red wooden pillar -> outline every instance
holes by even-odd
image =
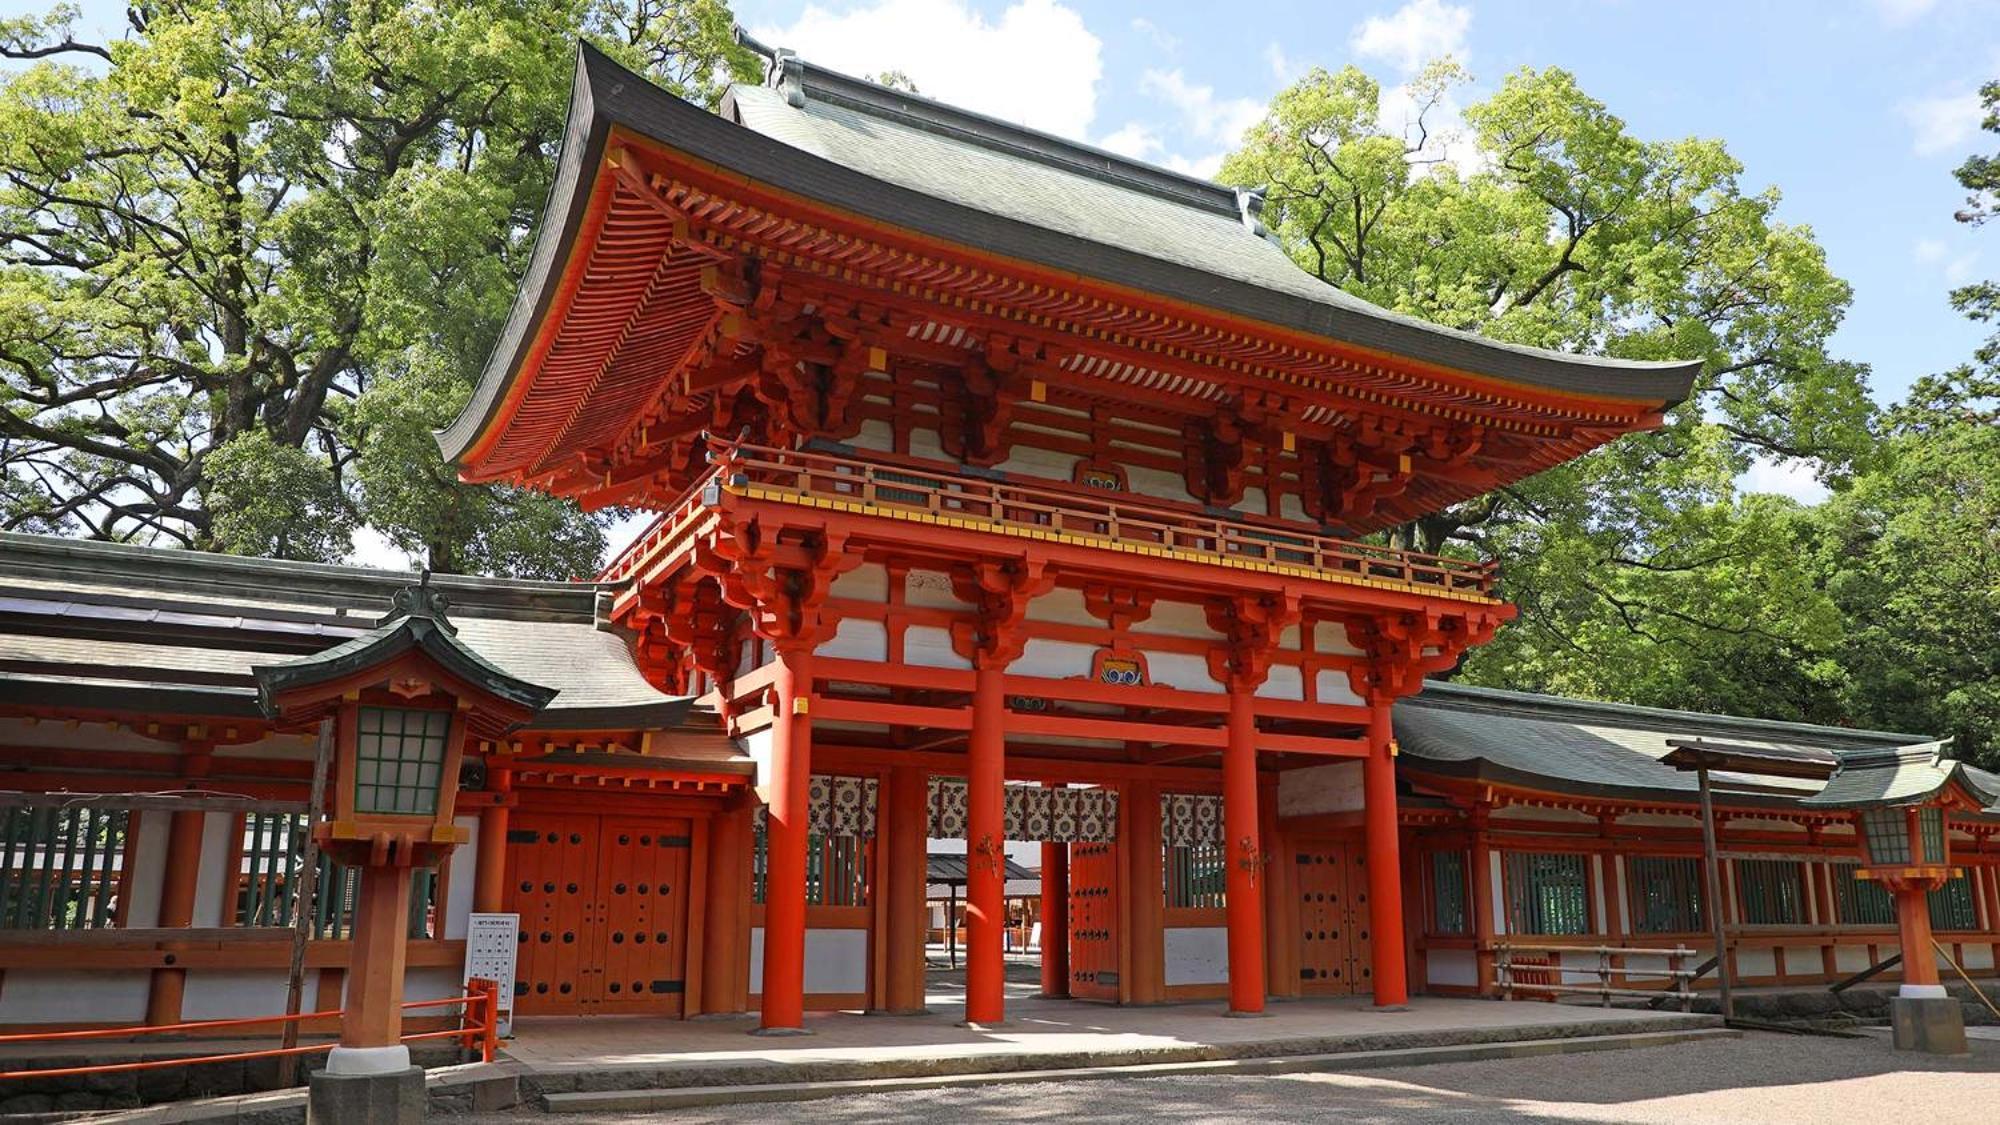
[[[705,1014],[743,1011],[746,1005],[747,979],[747,922],[750,893],[749,867],[751,859],[752,809],[748,801],[734,801],[711,818],[708,840],[707,902],[702,917],[700,1012]]]
[[[1905,995],[1914,994],[1910,986],[1928,991],[1939,986],[1939,973],[1928,908],[1927,892],[1921,885],[1905,885],[1895,888],[1902,957],[1902,979]]]
[[[1260,818],[1263,830],[1260,847],[1263,854],[1267,990],[1268,997],[1293,1000],[1299,996],[1297,891],[1293,883],[1295,864],[1289,840],[1278,817],[1275,780],[1264,779],[1260,791]]]
[[[489,790],[495,794],[495,803],[481,810],[477,840],[474,881],[473,911],[481,913],[501,912],[504,908],[506,880],[506,846],[514,797],[512,791],[511,770],[495,766],[489,769]]]
[[[413,869],[407,866],[369,865],[360,872],[355,912],[346,1005],[340,1042],[342,1048],[371,1050],[399,1048]],[[406,1053],[400,1057],[402,1067],[409,1066]]]
[[[171,815],[157,925],[164,929],[192,926],[199,869],[201,865],[206,814],[200,811],[175,811]],[[153,1026],[180,1022],[187,971],[179,968],[157,968],[151,972],[146,1021]]]
[[[1408,1001],[1395,784],[1392,751],[1390,698],[1384,695],[1370,698],[1369,753],[1364,763],[1365,845],[1367,860],[1374,1002],[1377,1008],[1402,1007]]]
[[[1044,842],[1041,851],[1041,995],[1050,998],[1065,998],[1069,997],[1069,927],[1067,913],[1069,890],[1069,846],[1063,843]]]
[[[767,815],[767,873],[760,1034],[803,1034],[806,889],[811,744],[810,695],[813,686],[811,642],[779,641],[774,686],[778,703],[772,731],[772,758]]]
[[[928,775],[919,767],[898,767],[891,771],[887,793],[888,829],[883,839],[887,852],[887,983],[884,1005],[890,1014],[917,1014],[925,1010],[924,950],[927,925],[926,883],[928,824]]]
[[[1261,1015],[1265,1000],[1264,923],[1261,885],[1262,854],[1257,842],[1260,834],[1253,684],[1239,683],[1231,687],[1227,723],[1227,741],[1223,756],[1225,868],[1229,994],[1229,1015]]]
[[[1482,803],[1473,809],[1469,817],[1472,830],[1469,879],[1473,917],[1471,930],[1474,938],[1477,987],[1481,996],[1495,995],[1494,931],[1493,854],[1488,827],[1488,807]]]
[[[968,869],[966,899],[967,958],[965,1024],[990,1025],[1004,1021],[1005,739],[1004,659],[983,652],[977,659],[973,698],[973,716],[968,757],[967,855]]]

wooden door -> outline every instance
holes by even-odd
[[[516,985],[517,1015],[607,1013],[681,1015],[685,975],[686,884],[690,861],[690,825],[688,820],[517,813],[508,834],[509,910],[521,915]]]
[[[685,976],[684,934],[691,831],[688,820],[641,820],[603,818],[593,901],[595,950],[586,970],[586,1001],[604,1012],[680,1015]]]
[[[1119,1001],[1119,948],[1117,920],[1118,903],[1117,888],[1118,852],[1112,843],[1075,843],[1070,846],[1069,899],[1070,991],[1073,998],[1114,1002]]]
[[[1361,847],[1328,840],[1301,840],[1295,853],[1301,934],[1300,977],[1305,995],[1344,995],[1372,991],[1371,944],[1368,928],[1365,852]]]
[[[510,879],[507,909],[520,915],[515,1014],[577,1013],[582,1010],[586,951],[591,947],[590,906],[598,864],[598,816],[516,813],[508,831],[506,860]]]

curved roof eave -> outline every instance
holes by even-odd
[[[568,119],[554,182],[530,263],[506,323],[468,404],[453,422],[435,435],[446,460],[457,461],[473,446],[492,420],[554,295],[551,287],[576,239],[610,132],[617,126],[777,190],[812,199],[848,213],[984,251],[1344,344],[1549,391],[1669,407],[1688,397],[1701,361],[1645,362],[1576,355],[1502,343],[1384,310],[1275,291],[976,209],[894,184],[803,151],[695,106],[616,64],[589,44],[580,44]]]

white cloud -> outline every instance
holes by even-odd
[[[1828,489],[1815,477],[1813,463],[1797,459],[1770,461],[1759,459],[1737,480],[1739,490],[1746,492],[1774,493],[1787,496],[1807,505],[1817,504],[1829,495]]]
[[[1265,58],[1273,76],[1280,84],[1289,85],[1303,75],[1307,69],[1304,64],[1288,55],[1279,43],[1273,42],[1266,45]]]
[[[1350,46],[1358,56],[1385,60],[1405,72],[1414,72],[1429,60],[1450,54],[1462,61],[1469,55],[1465,40],[1473,16],[1470,7],[1443,3],[1439,0],[1412,0],[1386,17],[1370,17],[1356,27],[1350,38]]]
[[[1902,26],[1911,23],[1927,14],[1936,7],[1936,0],[1871,0],[1871,4],[1885,22],[1893,26]]]
[[[1097,146],[1113,153],[1133,159],[1142,160],[1150,159],[1164,148],[1156,129],[1138,122],[1131,122],[1095,142]]]
[[[1912,149],[1917,155],[1928,156],[1951,151],[1963,146],[1980,126],[1983,112],[1978,93],[1969,92],[1906,100],[1898,108],[1912,131]]]
[[[1142,76],[1140,86],[1142,92],[1166,102],[1179,112],[1191,136],[1230,145],[1239,141],[1244,131],[1261,119],[1265,111],[1265,103],[1249,98],[1218,98],[1213,87],[1189,82],[1181,70],[1148,69]]]
[[[1979,252],[1971,250],[1955,253],[1947,243],[1939,239],[1925,237],[1918,239],[1912,249],[1913,260],[1919,264],[1935,268],[1946,285],[1956,287],[1972,280],[1979,260]]]
[[[1096,88],[1102,72],[1101,42],[1075,10],[1055,0],[1017,0],[992,20],[960,0],[876,0],[872,3],[836,12],[810,4],[790,26],[760,26],[752,32],[763,42],[792,49],[809,62],[865,77],[893,69],[905,72],[925,96],[1079,140],[1085,136],[1096,112]]]
[[[384,535],[372,528],[364,526],[353,531],[350,540],[350,550],[346,561],[351,565],[397,571],[413,571],[419,569],[418,561],[389,541]]]
[[[1131,29],[1151,42],[1154,47],[1163,53],[1170,55],[1178,51],[1180,43],[1179,38],[1167,32],[1151,21],[1142,16],[1133,18],[1130,23]]]

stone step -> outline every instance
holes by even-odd
[[[744,1103],[797,1102],[864,1094],[1010,1084],[1200,1075],[1238,1075],[1354,1071],[1418,1065],[1650,1047],[1721,1038],[1740,1038],[1740,1032],[1716,1027],[1693,1028],[1317,1054],[1286,1055],[1107,1066],[1077,1066],[1052,1069],[990,1071],[834,1080],[553,1093],[542,1096],[543,1108],[552,1113],[595,1114],[656,1111]]]

